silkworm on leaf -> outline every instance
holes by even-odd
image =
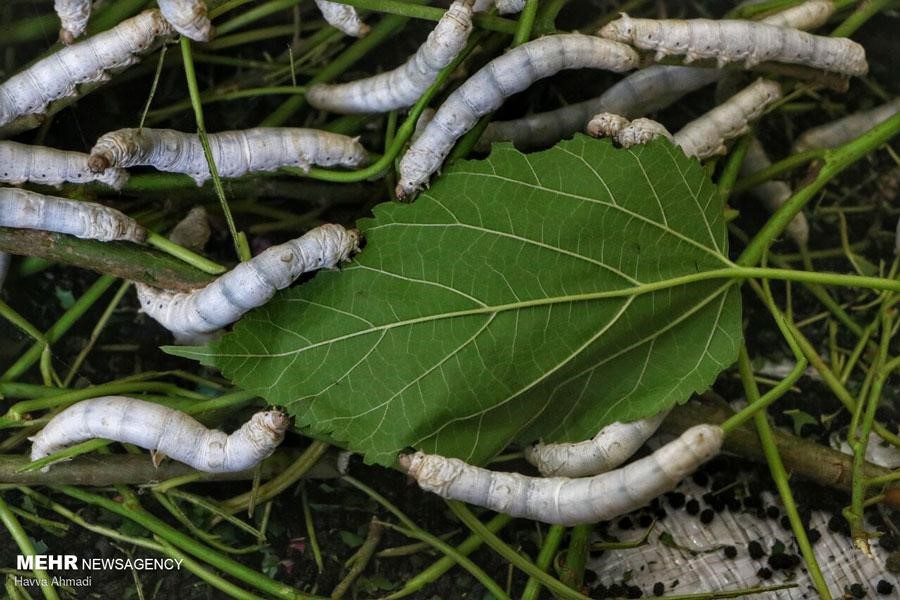
[[[673,136],[664,126],[656,121],[646,118],[640,118],[630,121],[619,115],[608,113],[600,113],[592,118],[586,129],[587,133],[594,137],[609,137],[625,148],[629,148],[635,145],[644,144],[657,137],[664,137],[673,142]]]
[[[802,65],[816,69],[849,75],[865,75],[868,70],[864,48],[850,39],[817,36],[794,29],[752,21],[695,19],[691,20],[669,20],[635,19],[623,14],[621,18],[604,26],[599,33],[602,37],[631,44],[643,50],[656,51],[656,61],[670,55],[684,56],[687,63],[703,59],[715,59],[720,68],[730,63],[743,63],[747,69],[764,62],[773,62]]]
[[[177,343],[203,343],[216,335],[223,328],[235,322],[247,312],[268,302],[276,292],[289,286],[302,274],[320,269],[333,268],[346,261],[358,250],[359,232],[334,224],[326,224],[311,230],[299,238],[271,247],[249,261],[243,262],[205,287],[191,292],[176,292],[155,288],[142,284],[136,284],[139,300],[143,311],[174,334]]]
[[[652,417],[626,423],[617,422],[602,428],[596,436],[588,441],[573,443],[537,443],[525,449],[525,458],[546,477],[580,477],[593,475],[614,469],[626,461],[653,435],[667,415],[668,410]]]
[[[285,166],[295,166],[307,171],[311,165],[357,167],[367,160],[366,151],[355,138],[312,129],[292,128],[255,128],[210,134],[208,138],[213,158],[221,177],[238,177],[251,173],[272,171]],[[101,136],[92,149],[89,165],[92,170],[100,172],[112,166],[125,167],[141,165],[152,166],[160,171],[188,174],[201,186],[210,176],[209,167],[198,135],[166,129],[119,129]]]
[[[327,0],[314,0],[326,22],[347,35],[354,37],[363,37],[370,31],[370,27],[363,22],[358,15],[354,7],[344,4]]]
[[[808,130],[798,137],[793,148],[794,153],[819,148],[835,148],[857,137],[866,131],[885,121],[900,111],[900,96],[886,103],[872,109],[851,114],[841,119]]]
[[[212,25],[207,14],[207,8],[203,0],[158,0],[159,8],[163,16],[177,32],[194,41],[203,42],[209,41],[214,33]]]
[[[34,64],[0,84],[0,127],[22,116],[42,113],[51,102],[78,94],[76,87],[82,84],[98,83],[108,80],[111,74],[122,70],[138,62],[139,55],[150,50],[161,36],[168,35],[173,31],[158,10],[149,10],[123,22],[109,30],[62,49]]]
[[[782,181],[767,181],[751,189],[748,193],[763,204],[768,211],[775,213],[793,194],[789,185]],[[747,177],[770,166],[771,162],[758,139],[754,137],[749,146],[740,170],[740,177]],[[790,222],[785,230],[788,236],[800,247],[806,247],[809,239],[809,225],[804,213],[799,212]]]
[[[461,460],[418,452],[400,457],[400,466],[416,479],[421,488],[446,498],[458,500],[511,515],[554,524],[571,525],[608,520],[643,506],[656,497],[674,488],[680,480],[719,452],[724,433],[719,426],[703,424],[689,429],[677,439],[648,456],[613,471],[590,477],[572,479],[560,477],[546,478],[525,476],[515,473],[496,472],[469,465]]]
[[[66,44],[70,44],[85,31],[88,22],[90,17],[92,5],[92,0],[55,0],[54,4],[54,8],[61,22],[61,27],[59,35],[60,41]]]
[[[635,68],[639,62],[638,53],[623,44],[579,34],[562,34],[546,36],[518,46],[490,62],[472,76],[453,92],[440,107],[420,138],[412,144],[400,162],[397,196],[402,199],[409,199],[428,182],[429,177],[438,169],[457,139],[473,127],[480,117],[498,108],[506,98],[527,88],[536,81],[565,69],[594,68],[621,72]]]
[[[418,51],[402,65],[393,70],[353,82],[332,85],[320,84],[312,86],[306,93],[306,98],[314,108],[340,113],[367,113],[384,112],[412,106],[435,80],[440,71],[452,62],[464,47],[472,30],[472,13],[471,0],[456,0],[445,13]]]
[[[5,227],[39,230],[67,234],[81,238],[103,241],[124,240],[142,243],[148,232],[135,221],[117,210],[95,203],[70,200],[36,193],[16,188],[0,188],[0,226]]]
[[[229,435],[217,430],[211,430],[187,414],[155,403],[121,396],[108,396],[78,402],[58,414],[36,435],[32,437],[31,460],[38,460],[78,442],[98,438],[133,444],[184,463],[198,470],[208,472],[235,472],[251,468],[273,453],[282,440],[289,423],[289,417],[276,410],[255,413],[240,429]]]
[[[695,157],[701,160],[717,154],[723,154],[727,151],[725,143],[749,131],[749,124],[757,119],[770,105],[781,97],[781,90],[778,84],[770,80],[758,79],[723,103],[686,125],[674,135],[675,144],[681,147],[687,156]]]
[[[0,141],[0,181],[15,184],[33,182],[48,185],[58,185],[65,182],[84,183],[98,181],[120,190],[128,180],[128,173],[121,168],[110,169],[98,174],[91,171],[88,166],[88,155],[80,152],[59,150],[40,146],[33,146],[7,141]]]
[[[546,112],[533,114],[519,119],[490,123],[480,138],[478,150],[487,150],[494,141],[510,141],[521,150],[549,146],[583,129],[593,115],[604,112],[617,114],[632,120],[667,107],[685,95],[721,79],[726,73],[715,69],[693,67],[654,65],[630,74],[604,92],[601,96]],[[761,22],[805,30],[817,27],[825,23],[834,10],[833,3],[822,0],[810,0],[802,4],[764,18]]]

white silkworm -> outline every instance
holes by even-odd
[[[178,33],[192,40],[202,42],[209,41],[213,34],[213,28],[207,14],[207,8],[203,0],[158,0],[159,9],[164,17]]]
[[[485,12],[495,5],[497,8],[499,14],[513,14],[521,12],[524,8],[525,0],[475,0],[474,9],[475,12]]]
[[[643,50],[655,51],[657,61],[669,55],[683,55],[687,63],[702,59],[715,59],[719,67],[731,63],[742,62],[747,69],[764,62],[776,62],[802,65],[817,69],[849,75],[865,75],[868,70],[864,48],[850,39],[817,36],[789,28],[751,21],[694,19],[690,20],[669,20],[635,19],[623,14],[621,18],[604,26],[599,33],[602,37],[632,44]]]
[[[471,0],[456,0],[444,14],[434,29],[416,53],[398,68],[364,79],[347,83],[331,85],[321,84],[312,86],[306,93],[306,98],[313,107],[339,113],[366,113],[387,112],[413,105],[436,79],[439,72],[453,61],[464,47],[472,30],[472,11]]]
[[[756,509],[716,511],[711,522],[706,522],[680,508],[665,506],[665,519],[657,521],[648,543],[625,549],[612,549],[589,561],[588,568],[597,574],[597,583],[607,586],[624,582],[642,590],[644,598],[656,595],[661,585],[665,595],[710,594],[790,582],[798,586],[763,595],[780,600],[804,600],[818,597],[803,562],[789,568],[789,561],[771,563],[773,546],[783,545],[783,555],[791,555],[799,559],[799,550],[790,532],[779,523],[779,519],[756,515]],[[869,599],[894,597],[898,584],[897,577],[888,571],[889,549],[873,542],[874,560],[857,551],[849,537],[829,530],[829,514],[821,510],[812,510],[808,529],[815,529],[821,536],[812,546],[828,588],[842,598],[861,597],[848,592],[854,584],[860,586]],[[676,492],[700,504],[717,491],[685,480]],[[778,508],[779,500],[767,491],[755,498],[757,506]],[[613,528],[608,534],[621,539],[635,536],[635,530]],[[632,523],[647,515],[647,511],[628,517]],[[734,557],[727,557],[723,549],[731,547]],[[741,482],[741,474],[735,473],[734,481]],[[877,592],[881,580],[884,592]]]
[[[205,287],[191,292],[176,292],[155,288],[142,284],[136,284],[138,295],[143,311],[174,334],[177,343],[202,343],[216,335],[221,329],[233,323],[250,310],[263,305],[273,297],[276,291],[286,288],[304,273],[319,269],[332,268],[347,260],[358,250],[359,236],[357,230],[348,230],[339,225],[327,224],[311,230],[301,237],[270,248],[248,261],[243,262]]]
[[[621,72],[636,68],[640,58],[632,48],[616,42],[579,34],[561,34],[546,36],[518,46],[490,62],[472,76],[453,92],[440,107],[420,138],[412,144],[400,162],[397,194],[398,198],[409,198],[426,184],[431,174],[438,169],[457,139],[473,127],[480,117],[498,108],[506,98],[527,88],[535,81],[547,77],[565,69],[592,68]]]
[[[98,181],[120,190],[128,179],[128,173],[122,169],[110,169],[100,174],[92,172],[88,167],[88,155],[83,153],[59,150],[40,146],[31,146],[14,142],[0,141],[0,181],[15,184],[21,184],[29,181],[49,185],[57,185],[64,182],[83,183]]]
[[[5,125],[22,116],[42,113],[49,103],[59,99],[77,95],[77,85],[104,82],[110,75],[136,63],[139,55],[149,50],[160,36],[171,34],[170,27],[158,10],[149,10],[123,22],[109,30],[67,47],[37,62],[24,71],[13,76],[0,85],[0,126]]]
[[[724,154],[727,150],[725,145],[727,141],[744,134],[749,130],[749,123],[757,119],[765,110],[770,105],[781,97],[781,87],[771,80],[758,79],[723,103],[686,125],[674,135],[674,142],[683,149],[686,155],[702,159],[718,154]]]
[[[59,37],[64,44],[70,44],[85,31],[91,12],[92,4],[92,0],[55,0],[54,4],[54,8],[61,22],[61,27]]]
[[[549,523],[572,525],[607,520],[645,505],[659,495],[674,488],[678,482],[720,451],[723,435],[722,429],[714,425],[699,425],[688,430],[677,439],[648,456],[619,469],[591,477],[571,479],[558,477],[551,478],[527,477],[520,474],[496,472],[472,466],[460,460],[420,452],[400,457],[400,465],[416,480],[422,489],[436,493],[442,497],[459,500],[517,517],[523,517]]]
[[[609,137],[613,139],[624,148],[629,148],[635,145],[644,144],[657,137],[664,137],[670,141],[674,141],[672,134],[661,124],[656,121],[646,118],[640,118],[630,121],[621,116],[610,113],[600,113],[592,118],[586,129],[587,133],[594,137]]]
[[[5,227],[39,230],[67,234],[82,238],[103,241],[124,240],[142,243],[148,232],[135,221],[117,210],[95,203],[70,200],[36,193],[16,188],[0,188],[0,226]]]
[[[550,145],[583,129],[593,115],[603,112],[618,114],[630,119],[635,119],[667,107],[685,95],[721,79],[726,73],[714,69],[691,67],[654,65],[631,74],[615,84],[599,97],[576,103],[554,110],[504,122],[491,122],[481,137],[478,148],[485,151],[494,141],[510,141],[523,150]],[[764,18],[760,22],[804,30],[815,28],[827,22],[834,9],[833,3],[825,0],[810,0],[804,3]]]
[[[762,203],[769,212],[776,212],[793,194],[789,185],[782,181],[767,181],[751,189],[748,193]],[[754,137],[747,150],[740,172],[741,177],[746,177],[768,167],[771,163],[758,139]],[[806,247],[809,239],[809,225],[804,213],[799,212],[790,222],[785,230],[788,236],[800,247]]]
[[[366,150],[355,138],[312,129],[292,128],[255,128],[244,130],[229,131],[208,135],[209,143],[219,175],[223,177],[238,177],[249,173],[272,171],[284,166],[296,166],[307,171],[311,165],[357,167],[367,160]],[[161,171],[188,174],[201,186],[210,176],[209,167],[198,135],[165,129],[119,129],[101,136],[92,149],[89,165],[94,171],[101,171],[111,166],[126,167],[140,165],[152,166]]]
[[[77,442],[98,438],[133,444],[179,461],[204,472],[235,472],[251,468],[273,453],[282,440],[289,423],[289,417],[276,410],[255,413],[240,429],[230,435],[217,430],[211,430],[187,414],[155,403],[121,396],[108,396],[79,402],[57,414],[37,435],[32,437],[31,460],[38,460]]]
[[[617,422],[602,428],[596,436],[590,440],[576,443],[537,443],[525,450],[525,458],[546,477],[580,477],[597,474],[614,469],[625,462],[653,435],[667,415],[669,411],[664,412],[649,418],[626,423]]]
[[[354,37],[363,37],[369,32],[370,27],[361,20],[354,7],[344,4],[327,0],[315,0],[316,4],[327,23],[339,30],[345,34]]]
[[[835,148],[857,137],[869,129],[885,121],[900,111],[900,96],[886,103],[872,109],[851,114],[841,119],[808,130],[798,137],[793,147],[794,153],[817,148]]]

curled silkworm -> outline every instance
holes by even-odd
[[[42,113],[51,102],[77,94],[77,85],[99,83],[108,79],[110,75],[136,63],[139,55],[151,49],[160,37],[171,33],[171,28],[158,10],[149,10],[123,22],[109,30],[67,47],[35,63],[24,71],[13,76],[0,85],[0,126],[5,125],[22,116]]]
[[[656,416],[627,423],[616,422],[601,429],[595,437],[588,441],[573,443],[537,443],[525,450],[525,458],[539,470],[542,475],[560,477],[581,477],[605,472],[616,468],[628,459],[651,437],[669,412],[665,411]]]
[[[222,177],[238,177],[249,173],[272,171],[284,166],[296,166],[306,171],[311,165],[357,167],[367,160],[366,151],[355,138],[312,129],[290,128],[255,128],[210,134],[208,139],[218,172]],[[152,166],[161,171],[188,174],[200,185],[210,178],[209,167],[198,135],[171,130],[170,129],[119,129],[101,136],[91,151],[89,167],[97,172],[113,166],[126,167],[140,165]]]
[[[289,417],[276,410],[255,413],[240,429],[229,435],[217,430],[211,430],[187,414],[155,403],[121,396],[108,396],[79,402],[59,413],[36,435],[32,437],[31,460],[38,460],[80,441],[98,438],[133,444],[179,461],[205,472],[235,472],[251,468],[273,453],[282,440],[289,424]]]
[[[307,92],[306,97],[310,104],[317,108],[339,113],[362,113],[385,112],[413,105],[435,80],[439,72],[453,61],[464,47],[472,30],[472,13],[471,0],[456,0],[444,14],[434,29],[416,53],[398,68],[364,79],[348,83],[331,85],[321,84],[312,86]]]
[[[817,148],[835,148],[857,137],[862,133],[888,119],[900,111],[900,96],[891,101],[869,110],[854,113],[833,122],[808,130],[798,137],[793,148],[794,153]]]
[[[703,159],[718,154],[724,154],[727,150],[724,144],[728,141],[749,131],[749,124],[760,116],[768,106],[781,97],[781,90],[778,84],[770,80],[758,79],[720,105],[685,126],[674,135],[674,142],[683,149],[686,155]]]
[[[528,477],[515,473],[495,472],[472,466],[460,460],[420,452],[400,457],[400,466],[416,479],[421,488],[447,498],[459,500],[517,517],[523,517],[544,522],[569,525],[607,520],[639,508],[661,494],[669,491],[700,465],[718,453],[723,439],[723,431],[719,426],[705,424],[692,427],[675,440],[648,456],[613,471],[590,477],[571,479],[559,477],[548,478]]]
[[[119,190],[127,181],[128,173],[121,168],[110,169],[100,174],[92,172],[88,167],[88,155],[83,153],[59,150],[40,146],[31,146],[14,142],[0,141],[0,181],[15,184],[30,182],[40,183],[48,185],[57,185],[64,182],[85,183],[96,181],[104,183]]]
[[[457,139],[473,127],[480,117],[498,108],[506,98],[529,87],[534,81],[547,77],[565,69],[592,68],[621,72],[635,68],[640,60],[637,53],[626,45],[580,34],[561,34],[543,37],[518,46],[490,62],[472,76],[448,97],[438,110],[420,138],[412,144],[400,162],[397,194],[398,198],[409,198],[428,182],[429,176],[438,169]]]
[[[361,20],[354,7],[344,4],[327,0],[315,0],[316,4],[327,23],[339,30],[345,34],[354,37],[363,37],[369,32],[370,27]]]
[[[138,295],[143,311],[174,334],[177,343],[201,343],[213,337],[223,328],[235,322],[245,313],[268,302],[278,290],[286,288],[304,273],[319,269],[332,268],[347,260],[358,250],[359,236],[357,230],[348,230],[339,225],[327,224],[311,230],[301,237],[268,249],[252,259],[240,264],[205,287],[191,292],[176,292],[155,288],[142,284],[136,284]]]
[[[610,113],[600,113],[592,118],[586,129],[587,133],[594,137],[609,137],[613,139],[624,148],[629,148],[635,145],[644,144],[657,137],[664,137],[670,141],[674,141],[672,134],[661,124],[656,121],[646,118],[640,118],[630,121],[621,116]]]
[[[789,185],[782,181],[767,181],[751,189],[748,193],[762,203],[769,212],[776,212],[793,194]],[[768,167],[771,163],[758,139],[754,137],[748,147],[740,173],[743,178]],[[809,225],[804,213],[799,212],[790,222],[785,230],[788,236],[800,247],[806,247],[809,237]]]
[[[148,232],[135,221],[117,210],[95,203],[70,200],[36,193],[16,188],[0,188],[0,226],[13,228],[32,229],[67,234],[82,238],[103,241],[123,240],[141,242],[146,238]]]
[[[687,63],[702,59],[715,59],[719,67],[732,63],[742,62],[747,69],[764,62],[774,62],[802,65],[821,70],[849,75],[865,75],[868,70],[864,48],[851,40],[844,38],[833,38],[813,35],[795,29],[748,21],[695,19],[691,20],[669,20],[635,19],[623,14],[621,18],[606,25],[598,32],[602,37],[632,44],[643,50],[655,51],[657,61],[669,55],[683,55]]]
[[[480,138],[479,149],[486,150],[494,141],[511,141],[521,150],[550,145],[583,129],[594,114],[607,112],[633,119],[667,107],[685,95],[722,78],[725,73],[714,69],[691,67],[654,65],[631,74],[612,86],[599,97],[576,103],[554,110],[504,122],[491,122]],[[825,23],[834,10],[833,2],[823,0],[810,0],[799,5],[766,17],[760,22],[804,30],[815,28]]]
[[[204,42],[209,40],[213,34],[213,27],[207,15],[207,8],[203,0],[158,0],[159,9],[164,17],[178,33],[195,41]]]
[[[55,0],[54,4],[54,8],[61,22],[61,27],[59,37],[64,44],[70,44],[85,31],[91,12],[92,4],[92,0]]]

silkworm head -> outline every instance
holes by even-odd
[[[88,159],[88,168],[94,173],[101,173],[110,167],[111,163],[110,158],[104,153],[99,154],[91,154]]]
[[[283,437],[290,424],[290,418],[283,412],[276,410],[255,413],[251,419],[251,423],[257,428],[266,432],[269,437],[280,441]]]
[[[421,452],[417,452],[413,454],[401,454],[398,458],[398,463],[400,470],[415,478],[421,465],[425,455]]]
[[[587,127],[587,133],[593,137],[613,137],[630,123],[627,118],[619,115],[606,112],[608,113],[599,113],[592,118]]]
[[[718,425],[708,424],[700,424],[689,429],[680,437],[694,452],[703,461],[708,460],[717,454],[721,448],[722,443],[724,436],[724,431]]]
[[[604,38],[622,42],[630,42],[634,33],[634,27],[631,19],[626,13],[621,13],[621,18],[609,23],[599,30],[598,35]]]
[[[72,44],[75,40],[75,35],[70,31],[66,29],[60,29],[59,34],[59,40],[63,45],[68,45]]]

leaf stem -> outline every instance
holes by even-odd
[[[33,556],[37,553],[29,537],[4,500],[2,495],[0,495],[0,520],[6,528],[12,538],[17,544],[22,555]],[[59,596],[51,583],[51,579],[48,573],[44,569],[34,568],[33,572],[37,580],[41,582],[40,588],[42,593],[47,600],[59,600]]]
[[[535,566],[543,571],[547,572],[552,564],[567,529],[564,525],[552,525],[545,536],[538,555],[535,561]],[[540,595],[541,585],[540,581],[533,577],[529,577],[520,600],[538,600]]]
[[[335,0],[339,3],[387,14],[433,21],[439,21],[446,11],[442,8],[426,6],[421,6],[398,0]],[[516,23],[508,19],[491,15],[475,14],[473,21],[481,29],[503,33],[512,34],[516,32]]]

